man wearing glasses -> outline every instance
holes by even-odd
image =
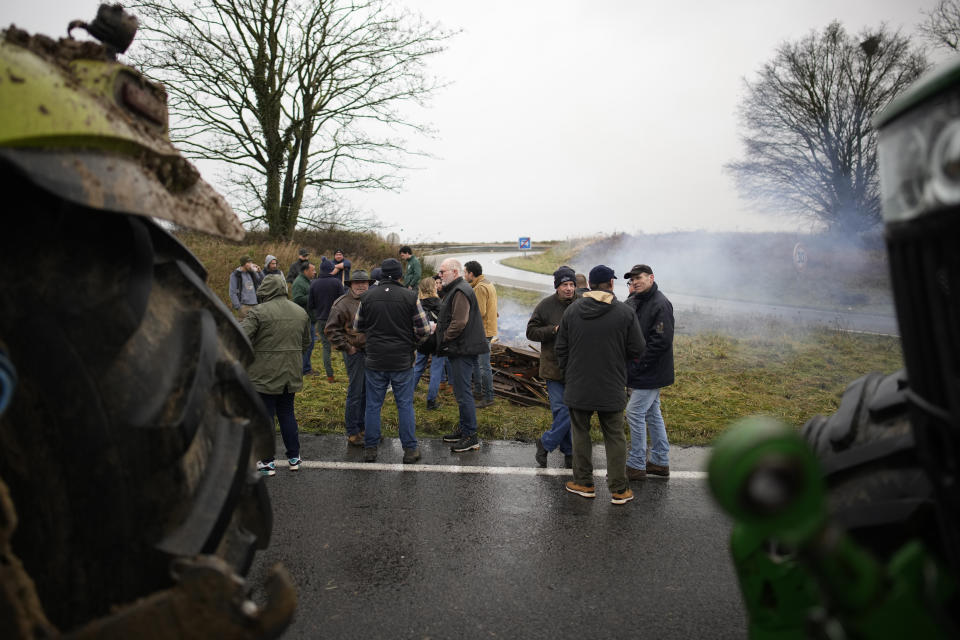
[[[463,267],[457,260],[447,259],[441,263],[438,273],[441,277],[444,292],[437,323],[438,341],[437,356],[448,357],[455,396],[459,407],[459,423],[455,431],[442,437],[445,442],[452,442],[452,452],[464,452],[480,448],[477,432],[476,409],[471,387],[473,369],[477,356],[490,351],[477,299],[471,287],[463,278]]]
[[[643,480],[649,475],[669,477],[669,445],[660,406],[660,389],[674,383],[674,360],[673,355],[674,317],[672,304],[658,288],[651,267],[639,263],[623,276],[628,279],[630,290],[626,303],[635,310],[646,344],[646,349],[641,357],[628,363],[627,387],[631,389],[625,416],[631,431],[631,447],[628,454],[626,472],[629,480]],[[650,440],[650,460],[646,458],[648,432]]]

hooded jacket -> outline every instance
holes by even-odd
[[[631,308],[619,301],[609,292],[592,290],[570,305],[564,313],[560,324],[555,347],[559,365],[564,371],[564,404],[571,408],[605,412],[622,411],[628,402],[625,389],[627,361],[642,356],[645,344],[636,316]]]
[[[540,377],[549,380],[563,382],[564,374],[558,362],[555,348],[556,334],[555,327],[558,327],[565,311],[579,295],[564,301],[556,293],[543,299],[538,303],[529,320],[526,329],[526,336],[528,340],[541,342],[539,371]]]
[[[310,283],[307,308],[311,311],[315,321],[326,323],[333,303],[346,292],[338,276],[332,275],[328,269],[326,272],[322,272]]]
[[[625,303],[635,311],[646,343],[646,349],[641,357],[628,363],[628,374],[627,387],[639,389],[657,389],[671,385],[675,380],[673,348],[674,326],[674,315],[672,305],[654,281],[650,289],[640,294],[631,295]]]
[[[250,309],[241,324],[254,349],[254,360],[248,368],[248,373],[255,389],[261,393],[272,395],[299,391],[302,387],[302,355],[310,346],[310,323],[307,313],[299,306],[287,298],[287,288],[282,274],[273,274],[265,277],[258,290],[260,304]]]
[[[277,259],[275,255],[269,254],[265,257],[264,266],[264,275],[275,274],[282,274],[279,268],[279,261],[277,267],[271,270],[268,270],[268,266],[270,262]]]

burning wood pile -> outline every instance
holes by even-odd
[[[527,406],[542,406],[550,408],[545,381],[539,378],[540,355],[538,351],[528,348],[509,346],[494,343],[490,345],[494,392],[496,396],[502,397],[516,404]]]

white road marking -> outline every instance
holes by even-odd
[[[301,469],[318,469],[341,470],[421,472],[501,475],[552,476],[572,476],[572,470],[561,468],[515,467],[416,464],[315,461],[304,460],[300,465]],[[671,471],[670,478],[685,480],[705,480],[707,476],[706,472],[694,471]],[[594,469],[594,477],[606,477],[606,469]],[[658,480],[667,478],[650,475],[647,479]],[[287,462],[277,461],[277,466],[285,466]]]

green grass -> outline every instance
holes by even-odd
[[[872,370],[891,372],[903,366],[897,339],[845,333],[822,329],[808,332],[785,331],[778,335],[732,337],[715,333],[675,337],[676,383],[662,391],[662,408],[672,445],[707,445],[735,419],[758,413],[774,416],[798,428],[815,414],[830,414],[836,410],[840,395],[849,382]],[[334,355],[337,384],[328,384],[323,377],[306,378],[304,390],[296,396],[297,417],[303,430],[330,433],[344,433],[343,409],[346,390],[345,371],[339,354]],[[550,410],[538,407],[519,407],[498,398],[493,407],[477,411],[480,438],[532,440],[550,427]],[[441,395],[441,410],[426,412],[426,382],[424,378],[415,393],[418,437],[436,437],[455,428],[459,414],[452,395]],[[395,406],[388,396],[381,417],[385,435],[396,435],[397,415]],[[314,355],[314,368],[321,368],[319,346]]]

